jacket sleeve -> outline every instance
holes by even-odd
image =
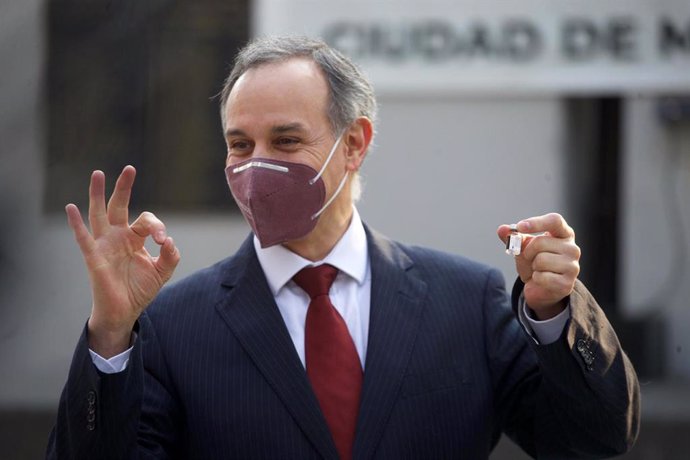
[[[88,333],[85,327],[77,345],[71,364],[67,382],[61,396],[56,424],[50,435],[46,457],[50,459],[104,459],[173,458],[174,446],[179,417],[175,400],[167,389],[163,360],[158,356],[155,335],[146,317],[142,315],[135,328],[138,333],[127,367],[124,371],[113,374],[100,373],[94,365],[88,350]],[[147,356],[147,370],[143,364],[143,348],[151,357],[152,366],[148,366],[149,356]]]
[[[604,313],[582,283],[578,281],[570,298],[571,318],[557,342],[541,346],[529,338],[515,319],[517,301],[522,291],[523,284],[518,279],[512,294],[513,311],[503,308],[502,313],[487,315],[487,326],[490,339],[489,352],[492,358],[492,372],[497,403],[497,415],[505,433],[531,455],[538,458],[580,458],[613,456],[626,452],[633,445],[639,430],[640,405],[639,386],[635,372]],[[487,289],[487,302],[500,302],[492,286],[491,280]],[[505,318],[506,313],[513,318]]]

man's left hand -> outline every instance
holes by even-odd
[[[521,254],[515,257],[517,271],[524,285],[524,295],[526,303],[539,320],[545,320],[553,317],[562,312],[566,305],[567,298],[571,293],[580,270],[579,261],[581,250],[575,243],[575,232],[558,213],[551,213],[542,216],[534,217],[518,222],[517,229],[523,236]],[[502,224],[497,231],[499,238],[505,243],[510,234],[510,227]]]

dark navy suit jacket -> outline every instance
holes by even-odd
[[[356,459],[385,458],[486,458],[503,431],[532,455],[542,458],[571,458],[612,455],[626,450],[636,437],[639,421],[639,391],[635,374],[605,316],[579,281],[570,300],[572,317],[559,341],[540,347],[521,329],[509,303],[499,272],[459,257],[393,242],[367,229],[372,278],[370,327],[362,396],[354,452]],[[59,406],[58,420],[48,445],[48,458],[195,458],[284,459],[338,458],[334,443],[256,256],[250,236],[235,255],[164,289],[136,324],[138,336],[126,371],[115,375],[100,374],[90,360],[85,330],[78,344]]]

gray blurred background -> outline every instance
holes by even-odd
[[[495,235],[496,226],[551,211],[561,212],[575,229],[583,252],[581,277],[605,309],[640,375],[643,397],[643,421],[640,440],[627,459],[687,459],[690,451],[690,121],[690,4],[681,0],[576,2],[578,6],[531,0],[508,6],[502,1],[365,2],[250,0],[145,1],[129,0],[0,0],[0,407],[0,459],[42,458],[73,349],[90,309],[88,281],[62,207],[72,201],[85,210],[89,175],[94,168],[106,171],[109,186],[124,165],[133,164],[139,171],[133,199],[133,214],[149,209],[163,219],[184,255],[176,279],[231,254],[249,231],[233,203],[223,176],[225,151],[215,98],[237,50],[253,35],[289,32],[323,36],[363,65],[374,81],[381,107],[375,147],[364,165],[365,194],[358,207],[364,221],[393,238],[462,254],[500,268],[511,285],[515,271]],[[492,459],[525,458],[510,442],[502,440]]]

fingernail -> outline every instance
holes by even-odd
[[[520,220],[517,224],[519,231],[525,232],[529,231],[529,230],[531,226],[530,222],[523,220],[521,222]]]
[[[156,239],[159,241],[163,240],[164,241],[166,237],[164,231],[158,231],[156,234]]]

